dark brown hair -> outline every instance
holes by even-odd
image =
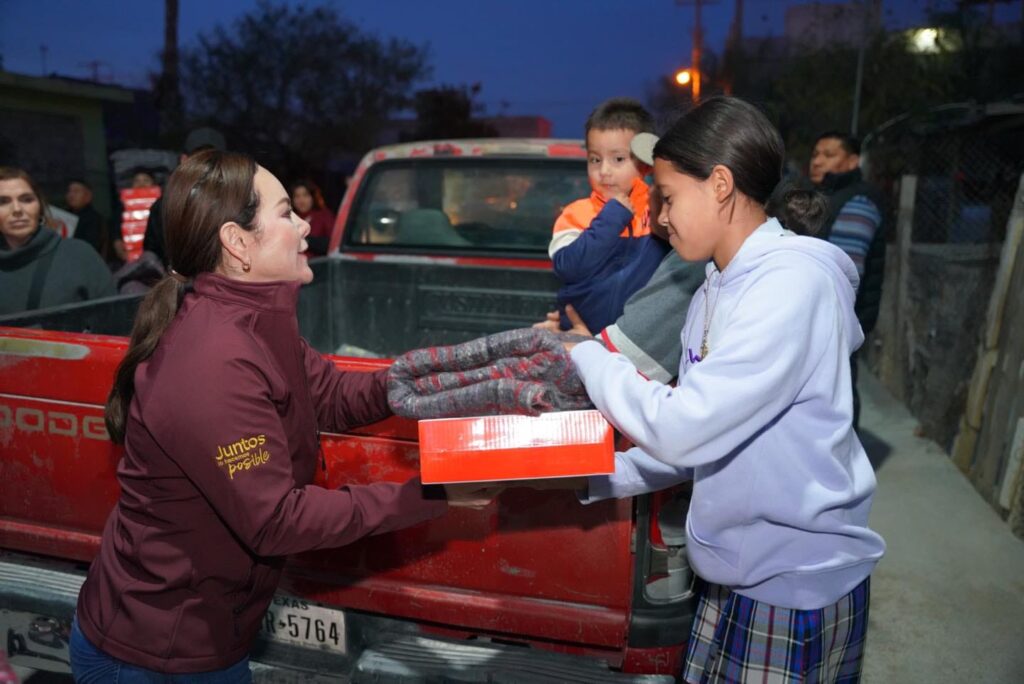
[[[313,201],[313,209],[317,210],[321,210],[325,208],[326,204],[320,189],[317,185],[310,180],[306,179],[299,179],[294,182],[291,185],[289,194],[293,201],[293,207],[295,191],[299,188],[305,188],[310,195]]]
[[[141,304],[135,320],[128,350],[116,372],[113,386],[107,401],[105,415],[107,429],[114,443],[123,443],[128,409],[134,393],[134,376],[137,366],[153,354],[162,335],[173,320],[184,297],[191,287],[191,280],[200,274],[214,271],[221,259],[220,226],[232,221],[250,231],[255,229],[259,198],[253,185],[258,164],[246,155],[213,150],[208,150],[189,157],[170,176],[163,198],[163,211],[167,252],[173,271],[152,289]]]
[[[643,106],[640,102],[631,98],[619,97],[607,100],[598,105],[592,112],[585,123],[585,136],[592,130],[628,130],[634,133],[649,132],[654,133],[654,120],[652,116]]]
[[[841,146],[847,154],[860,156],[861,146],[859,139],[851,135],[835,130],[829,130],[818,135],[814,142],[814,146],[823,139],[835,139],[839,141]]]
[[[680,118],[658,142],[654,149],[654,157],[671,162],[677,171],[702,181],[708,178],[716,165],[723,165],[731,171],[736,189],[762,206],[768,205],[767,212],[776,212],[787,228],[803,234],[814,234],[824,215],[826,207],[824,198],[814,191],[788,186],[779,187],[783,171],[784,144],[780,134],[763,113],[753,105],[739,98],[720,96],[707,99]],[[778,187],[774,203],[768,203]]]
[[[27,183],[40,204],[40,221],[45,220],[49,212],[46,200],[40,188],[29,173],[20,168],[8,166],[0,166],[0,181],[21,179]]]

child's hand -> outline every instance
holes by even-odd
[[[620,192],[615,194],[610,198],[616,200],[632,213],[635,211],[630,201],[629,194]]]
[[[558,333],[560,330],[560,318],[558,310],[546,314],[545,320],[534,324],[530,327],[547,330],[551,332]]]
[[[584,321],[571,304],[566,304],[566,315],[572,326],[567,332],[570,333],[589,337],[593,337],[593,333],[588,328]]]

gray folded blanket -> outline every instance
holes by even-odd
[[[416,419],[481,415],[514,414],[538,415],[543,412],[592,408],[591,403],[563,345],[563,340],[593,339],[554,333],[534,328],[524,328],[495,334],[456,345],[425,348],[411,351],[397,358],[387,374],[388,402],[395,414]]]

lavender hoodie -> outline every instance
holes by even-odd
[[[617,455],[614,475],[590,478],[589,501],[647,493],[693,478],[693,496],[686,523],[690,564],[700,576],[749,597],[781,607],[812,610],[834,603],[868,576],[886,548],[881,537],[866,526],[876,479],[863,447],[852,428],[852,397],[849,356],[864,341],[853,307],[858,278],[853,262],[839,249],[826,241],[793,235],[772,218],[750,235],[722,274],[709,263],[706,285],[694,296],[681,334],[683,351],[677,388],[643,379],[626,358],[588,341],[573,348],[572,358],[596,407],[637,446]],[[699,357],[705,319],[705,291],[708,295],[710,352],[704,360]]]

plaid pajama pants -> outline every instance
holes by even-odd
[[[818,610],[799,610],[776,607],[735,593],[720,585],[708,583],[701,596],[691,634],[683,675],[684,681],[693,684],[755,682],[768,684],[781,683],[827,683],[852,684],[859,682],[868,618],[869,596],[869,578],[834,604]]]

